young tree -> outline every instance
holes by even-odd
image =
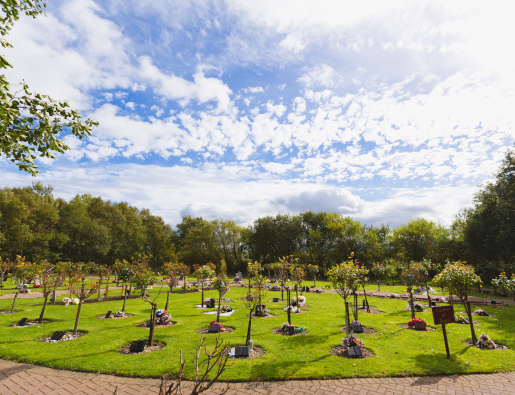
[[[228,291],[229,290],[228,286],[229,280],[224,272],[219,273],[215,279],[214,277],[213,284],[213,288],[218,291],[218,302],[217,321],[219,324],[220,320],[220,315],[221,299],[224,293]]]
[[[421,268],[419,263],[411,262],[411,264],[405,267],[401,274],[401,279],[406,286],[409,294],[409,300],[412,319],[416,318],[415,317],[415,312],[413,296],[413,286],[418,284],[420,282],[420,278]]]
[[[247,293],[244,299],[245,308],[249,310],[249,320],[246,341],[246,346],[249,346],[251,338],[252,319],[257,306],[262,304],[262,300],[266,297],[266,289],[264,286],[265,280],[263,276],[259,275],[256,279],[256,288],[253,289],[249,288],[247,289]]]
[[[90,120],[82,121],[82,117],[77,110],[71,109],[66,101],[56,101],[45,95],[31,93],[26,83],[20,84],[22,89],[16,88],[16,92],[11,92],[11,85],[5,75],[0,75],[0,100],[2,104],[0,111],[0,155],[4,155],[18,165],[19,169],[27,172],[34,176],[39,172],[34,162],[36,150],[40,157],[54,158],[52,151],[63,153],[71,148],[57,137],[62,137],[64,132],[69,132],[80,139],[89,137],[93,126],[99,124]],[[46,3],[39,0],[4,0],[0,12],[0,36],[6,36],[22,14],[35,18],[42,14]],[[0,69],[5,69],[12,66],[5,57],[0,55]],[[3,48],[13,46],[3,38],[0,42]]]
[[[259,276],[264,269],[259,262],[248,262],[247,267],[247,271],[249,283],[249,290],[251,287],[251,282],[252,278]]]
[[[477,339],[473,325],[470,305],[468,301],[468,297],[474,284],[481,282],[481,278],[475,274],[474,268],[470,265],[468,265],[464,262],[457,261],[452,263],[448,262],[442,272],[435,276],[436,280],[445,283],[446,285],[452,293],[460,298],[467,313],[470,325],[473,345],[477,343]]]
[[[178,286],[178,279],[181,274],[184,270],[184,264],[177,262],[165,262],[163,266],[164,273],[170,278],[167,281],[168,287],[167,298],[165,308],[165,310],[168,310],[170,293],[173,292],[174,287]]]
[[[277,265],[277,273],[279,281],[281,285],[281,300],[284,300],[284,290],[285,284],[289,278],[290,271],[290,267],[298,263],[298,259],[293,257],[293,255],[289,255],[291,256],[287,256],[280,258],[280,262]],[[289,306],[290,301],[288,301]]]
[[[106,290],[104,295],[107,299],[108,290],[109,286],[109,278],[112,272],[110,268],[105,264],[102,265],[95,265],[95,274],[100,277],[99,278],[99,284],[97,297],[97,301],[100,301],[101,293],[101,287],[103,283],[104,277],[106,280]]]
[[[312,276],[314,283],[315,288],[316,286],[316,276],[319,271],[319,267],[318,265],[308,264],[306,268],[308,273]]]
[[[294,288],[296,292],[296,301],[297,307],[300,312],[299,301],[298,292],[302,282],[304,279],[306,275],[306,273],[302,266],[297,264],[298,265],[291,266],[290,269],[291,278],[294,283],[295,283]],[[291,302],[290,300],[289,303]]]
[[[508,290],[511,290],[511,280],[506,276],[505,272],[502,272],[498,277],[492,280],[492,285],[496,288],[502,291],[507,295],[508,295]]]
[[[363,266],[359,266],[358,259],[354,261],[356,268],[356,279],[351,285],[352,294],[354,298],[353,309],[354,320],[358,321],[358,302],[357,291],[360,286],[364,286],[368,280],[367,274],[368,276],[369,270]],[[366,299],[366,292],[365,297]],[[368,300],[367,303],[368,305]]]
[[[37,266],[31,262],[25,261],[25,257],[17,256],[14,269],[13,274],[20,282],[17,292],[14,298],[11,310],[13,314],[17,298],[25,283],[30,283],[31,279],[35,277],[37,273]]]
[[[156,296],[152,299],[149,298],[147,289],[152,286],[158,281],[154,274],[151,270],[147,268],[136,273],[133,278],[135,291],[138,293],[142,300],[143,300],[151,305],[150,329],[148,343],[149,347],[153,345],[155,324],[157,308],[157,304],[156,301],[161,292],[162,288],[159,288]]]
[[[14,268],[15,264],[8,259],[10,258],[8,258],[4,261],[3,262],[0,256],[0,289],[3,289],[3,281],[4,277],[8,272]]]
[[[203,308],[204,298],[204,284],[205,280],[212,277],[215,273],[213,267],[208,264],[197,268],[195,272],[193,274],[198,280],[199,283],[200,281],[202,291],[201,296],[201,305]]]
[[[73,284],[72,289],[73,294],[79,299],[79,303],[78,307],[73,334],[76,337],[81,310],[81,308],[83,303],[87,298],[96,293],[98,286],[98,282],[93,282],[87,278],[87,277],[93,273],[93,269],[94,263],[91,262],[87,264],[80,262],[74,265],[75,271],[74,269],[75,275],[78,280]]]
[[[135,274],[132,266],[125,260],[120,260],[116,259],[114,267],[118,275],[118,280],[122,282],[122,293],[123,303],[122,312],[125,313],[126,301],[128,292],[127,287],[127,283],[130,282]]]
[[[348,261],[334,266],[327,271],[327,276],[333,287],[342,298],[344,300],[345,306],[346,333],[348,338],[350,325],[348,298],[351,294],[359,277],[359,270],[353,261],[354,253],[351,253],[351,257],[349,257]]]
[[[59,284],[59,276],[56,271],[56,267],[44,260],[39,266],[39,270],[42,282],[41,289],[44,295],[44,303],[40,315],[39,319],[39,323],[42,324],[47,303],[48,297],[52,291],[56,291],[55,290]]]
[[[425,285],[427,296],[428,302],[428,306],[431,307],[431,298],[429,292],[429,287],[428,283],[441,268],[441,265],[438,263],[434,263],[430,260],[423,259],[420,263],[419,270],[419,278]]]

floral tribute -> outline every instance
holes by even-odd
[[[475,310],[474,313],[480,316],[488,316],[489,314],[483,310],[481,309],[477,309],[479,310]]]
[[[289,332],[289,328],[291,327],[295,328],[295,334],[302,333],[306,331],[304,327],[299,327],[297,328],[292,325],[291,325],[287,322],[282,324],[281,330],[285,332]]]
[[[365,342],[359,339],[353,334],[352,333],[348,335],[350,336],[344,338],[343,341],[343,346],[347,347],[347,348],[351,347],[356,346],[360,347],[360,349],[364,346]]]
[[[301,295],[298,297],[299,304],[305,304],[306,302],[306,297]],[[292,300],[292,305],[294,305],[295,306],[297,302],[297,297],[293,297]]]
[[[495,343],[491,340],[487,334],[483,333],[479,336],[479,338],[476,344],[478,346],[476,347],[487,349],[496,349],[497,347]]]
[[[224,325],[223,325],[220,323],[216,321],[212,321],[211,323],[210,321],[210,327],[211,325],[214,326],[218,326],[220,331],[223,331],[221,330],[225,329]]]
[[[171,315],[167,310],[163,310],[159,309],[161,310],[157,310],[156,315],[156,325],[170,325],[172,316]]]
[[[274,291],[281,291],[281,286],[277,285],[273,285],[275,286],[272,286],[271,290]]]
[[[427,325],[425,321],[423,319],[419,318],[415,318],[413,319],[407,323],[408,327],[411,329],[413,329],[414,326],[421,326],[426,327]],[[418,325],[416,324],[419,323]]]
[[[456,323],[460,323],[461,324],[465,323],[465,317],[462,313],[458,313],[457,315],[456,313],[455,319]]]
[[[118,311],[113,314],[115,318],[116,317],[125,317],[126,315],[125,313],[121,311]]]
[[[232,307],[230,305],[226,304],[222,306],[221,307],[220,312],[223,313],[225,313],[233,311]]]

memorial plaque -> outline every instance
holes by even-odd
[[[220,327],[217,325],[209,325],[208,332],[209,333],[219,333],[220,331]]]
[[[437,307],[436,304],[436,302],[435,301],[431,301],[431,307]]]
[[[455,319],[454,310],[452,305],[448,306],[432,307],[432,310],[434,322],[435,325],[447,324],[451,323],[455,323]]]
[[[279,298],[274,298],[273,297],[272,302],[279,302]]]
[[[347,348],[347,354],[348,358],[361,358],[362,356],[362,352],[360,347],[358,346],[351,346]]]
[[[363,333],[363,328],[361,323],[359,324],[355,324],[351,325],[352,329],[353,332],[356,333]]]
[[[496,304],[496,302],[497,301],[493,300],[492,299],[491,304]]]
[[[145,350],[146,340],[141,340],[137,341],[133,341],[131,344],[130,348],[130,352],[142,352]]]
[[[28,318],[22,318],[17,324],[17,326],[25,326],[26,324],[26,320],[27,322]]]
[[[235,349],[235,357],[249,357],[249,347],[247,346],[236,346]]]
[[[107,319],[111,317],[112,311],[108,311],[105,316],[105,319]]]
[[[55,340],[58,341],[62,339],[62,338],[65,334],[65,332],[61,331],[57,331],[52,335],[51,340]]]
[[[291,326],[289,327],[288,328],[288,334],[291,336],[295,334],[295,327]]]

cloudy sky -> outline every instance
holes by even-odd
[[[15,68],[6,72],[11,82],[24,80],[35,90],[69,102],[100,124],[88,142],[65,137],[72,150],[55,160],[40,161],[40,180],[53,185],[56,195],[68,199],[83,192],[149,209],[174,226],[184,214],[233,220],[246,225],[261,216],[280,213],[297,213],[309,210],[338,212],[369,224],[389,223],[394,226],[420,216],[448,225],[459,210],[470,205],[479,184],[491,179],[506,151],[515,141],[515,59],[512,55],[515,28],[505,2],[443,1],[392,1],[170,0],[50,0],[46,17],[21,19],[8,38],[15,48],[3,51]],[[0,157],[0,187],[26,186],[34,180]]]

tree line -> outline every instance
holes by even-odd
[[[53,196],[52,187],[38,182],[29,187],[19,188],[5,188],[0,190],[0,257],[13,260],[19,255],[31,261],[91,261],[112,266],[118,258],[130,261],[139,254],[148,255],[151,267],[158,269],[166,262],[179,261],[191,267],[211,262],[218,268],[233,272],[246,269],[247,261],[257,261],[264,265],[276,262],[283,256],[294,256],[304,265],[316,265],[323,271],[337,263],[345,261],[352,252],[362,265],[371,268],[374,263],[393,260],[400,262],[420,261],[426,259],[441,263],[460,260],[473,264],[478,272],[487,280],[496,276],[502,271],[511,272],[515,259],[515,157],[512,151],[508,151],[493,181],[485,185],[474,197],[474,206],[459,213],[450,226],[446,227],[423,218],[415,218],[397,227],[367,225],[336,213],[307,211],[298,215],[281,214],[259,218],[245,228],[234,222],[220,219],[209,221],[200,217],[184,216],[174,229],[160,217],[152,215],[148,209],[139,209],[124,202],[116,203],[88,195],[78,195],[69,201]]]

